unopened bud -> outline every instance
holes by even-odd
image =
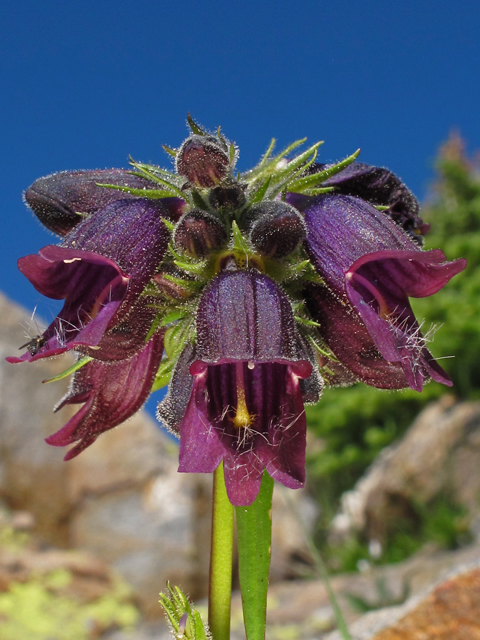
[[[177,248],[193,257],[202,258],[208,255],[210,251],[219,249],[226,244],[228,238],[224,227],[220,220],[210,213],[197,209],[193,209],[182,216],[175,229],[173,237],[174,243]]]
[[[299,213],[289,204],[279,201],[268,201],[253,205],[249,212],[248,216],[251,221],[250,232],[250,239],[255,248],[263,255],[277,259],[285,257],[294,251],[306,236],[305,224]]]
[[[245,204],[246,200],[244,187],[239,184],[229,184],[227,185],[217,186],[209,192],[209,204],[216,209],[221,209],[225,211],[233,211],[241,209]]]
[[[191,185],[203,188],[211,188],[218,184],[229,175],[230,163],[228,152],[223,147],[219,140],[212,136],[203,136],[194,134],[185,140],[178,151],[175,162],[176,171],[180,175],[186,177]]]

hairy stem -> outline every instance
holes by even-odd
[[[222,462],[214,473],[211,550],[210,573],[208,619],[211,632],[214,640],[228,640],[230,635],[230,620],[232,573],[233,536],[233,515],[234,511],[226,492]]]

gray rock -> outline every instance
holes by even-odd
[[[353,534],[361,533],[371,541],[383,542],[390,523],[399,517],[408,517],[414,502],[427,503],[439,495],[448,495],[454,502],[465,506],[469,512],[471,532],[480,534],[480,473],[480,402],[456,403],[453,397],[446,396],[440,400],[430,405],[420,414],[402,440],[398,443],[384,450],[353,490],[344,494],[339,512],[332,521],[330,535],[332,542],[341,542]]]

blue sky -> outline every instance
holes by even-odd
[[[207,128],[221,127],[240,147],[239,169],[252,167],[274,136],[280,147],[306,135],[311,143],[322,138],[321,160],[338,160],[361,146],[361,160],[391,168],[423,199],[433,175],[432,162],[438,147],[452,128],[460,129],[471,150],[480,148],[480,9],[477,1],[411,0],[381,2],[377,0],[326,2],[320,0],[263,2],[257,1],[149,2],[104,1],[60,2],[27,0],[20,3],[4,3],[0,13],[0,112],[3,167],[0,173],[2,236],[0,289],[30,309],[40,301],[38,295],[16,270],[16,259],[56,240],[43,230],[22,203],[21,193],[38,177],[60,170],[127,166],[129,153],[136,159],[170,166],[160,144],[176,146],[186,137],[185,117],[188,111]],[[48,318],[49,306],[39,308]]]

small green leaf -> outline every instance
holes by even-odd
[[[201,136],[205,135],[205,132],[195,123],[190,114],[189,112],[187,115],[187,120],[190,127],[193,133]]]
[[[262,201],[266,193],[271,181],[271,176],[269,176],[265,181],[255,192],[252,198],[250,198],[250,202],[253,204]]]
[[[185,309],[176,309],[166,314],[159,324],[162,327],[183,318],[187,316],[189,312]]]
[[[273,479],[264,470],[260,491],[255,501],[250,507],[235,507],[238,538],[239,576],[247,640],[264,640],[265,636],[268,579],[271,553],[271,514],[273,487]]]
[[[173,372],[174,366],[174,362],[168,359],[164,359],[161,363],[155,377],[154,382],[152,386],[151,393],[152,393],[164,387],[169,384]]]
[[[231,142],[229,149],[229,156],[230,164],[234,164],[233,163],[235,159],[235,145],[232,143]]]
[[[234,239],[234,244],[233,248],[240,252],[248,254],[250,249],[239,228],[237,223],[234,219],[232,222],[232,231]]]
[[[81,358],[74,364],[70,367],[61,373],[49,379],[46,379],[41,382],[46,383],[55,382],[69,376],[81,368],[94,358],[86,356]]]
[[[174,260],[174,264],[179,268],[183,270],[193,274],[200,275],[204,272],[206,264],[205,261],[194,263],[188,263],[181,260]]]
[[[360,152],[359,148],[355,153],[349,156],[342,161],[318,173],[309,175],[296,180],[289,185],[289,191],[296,192],[303,192],[304,189],[312,188],[338,173],[355,161]]]
[[[321,326],[319,323],[309,319],[303,318],[299,316],[295,316],[295,320],[301,324],[305,325],[306,326],[312,326],[317,327]]]
[[[144,189],[127,187],[125,186],[116,185],[105,183],[96,183],[96,186],[112,189],[118,190],[135,196],[148,198],[151,199],[160,199],[164,198],[171,197],[173,192],[170,190]]]
[[[171,148],[166,145],[162,145],[162,147],[165,151],[165,152],[174,157],[176,157],[177,152],[175,149]]]
[[[272,152],[274,148],[276,143],[276,139],[272,138],[268,148],[267,149],[259,164],[259,168],[260,167],[266,163]]]
[[[166,218],[162,218],[162,220],[165,225],[170,232],[173,232],[175,228],[176,225],[167,219]]]
[[[388,206],[378,205],[374,205],[377,210],[380,211],[385,211],[391,208]]]
[[[191,191],[191,195],[193,203],[195,206],[205,211],[209,211],[210,210],[208,204],[197,190],[193,189]]]

